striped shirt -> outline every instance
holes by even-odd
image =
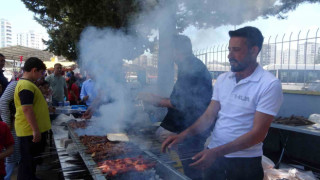
[[[3,121],[4,122],[10,127],[14,140],[15,143],[14,148],[14,153],[8,157],[6,159],[6,163],[12,163],[19,162],[20,160],[20,144],[15,131],[14,124],[11,118],[11,114],[9,106],[10,106],[10,104],[14,99],[14,92],[18,81],[12,81],[7,87],[2,95],[0,99],[0,107],[1,117]]]

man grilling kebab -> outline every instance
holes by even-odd
[[[160,97],[160,96],[152,94],[144,94],[139,96],[145,103],[149,103],[155,106],[162,107],[166,107],[168,111],[159,128],[156,134],[172,134],[181,133],[194,123],[205,111],[209,104],[212,94],[212,79],[210,74],[205,65],[197,58],[193,55],[191,41],[187,36],[177,35],[172,38],[174,53],[174,61],[178,68],[177,80],[173,88],[173,90],[169,98]],[[209,131],[205,131],[192,137],[185,141],[177,148],[179,156],[183,166],[184,173],[189,177],[193,179],[201,179],[201,172],[196,170],[188,165],[192,162],[191,157],[204,149],[204,144],[207,137],[208,137]]]
[[[204,180],[212,179],[219,180],[231,179],[262,180],[264,175],[261,163],[261,158],[263,154],[262,147],[262,142],[266,136],[272,121],[279,110],[283,100],[282,90],[280,81],[269,72],[264,70],[257,62],[257,57],[261,49],[263,41],[263,37],[259,29],[252,27],[245,27],[233,31],[229,31],[229,52],[228,56],[231,67],[231,72],[227,72],[219,76],[215,84],[212,99],[208,108],[205,112],[193,125],[177,135],[172,136],[166,139],[162,145],[162,151],[175,145],[185,141],[204,131],[213,124],[215,124],[209,144],[205,150],[193,156],[194,162],[189,166],[204,170]]]

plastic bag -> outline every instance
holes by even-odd
[[[294,180],[298,180],[294,178],[293,178],[289,175],[288,171],[277,169],[268,169],[264,170],[264,180],[274,180],[283,179]]]
[[[293,168],[294,169],[290,169],[288,172],[290,176],[295,177],[300,180],[316,180],[315,176],[313,175],[312,171],[307,171],[301,172],[303,171],[298,171],[297,169]]]
[[[306,172],[298,171],[298,170],[294,168],[292,169],[268,169],[264,170],[264,180],[277,180],[281,179],[296,180],[317,180],[311,171]]]
[[[268,169],[272,169],[275,165],[272,160],[265,156],[262,156],[262,165],[264,170]]]
[[[319,124],[320,124],[320,114],[311,114],[308,119],[313,122]]]

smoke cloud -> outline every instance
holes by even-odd
[[[124,78],[125,74],[122,68],[124,59],[132,59],[139,55],[139,49],[148,47],[146,40],[151,33],[149,32],[158,33],[157,28],[161,26],[164,27],[171,23],[176,24],[177,30],[173,33],[181,32],[187,27],[191,25],[200,28],[216,27],[221,25],[230,24],[238,24],[253,19],[262,14],[275,4],[276,0],[270,0],[266,1],[262,0],[247,0],[246,2],[234,0],[230,1],[219,0],[215,1],[204,0],[200,2],[191,0],[176,0],[177,4],[170,0],[164,1],[160,1],[160,5],[154,6],[157,2],[149,0],[145,7],[146,11],[137,16],[132,20],[131,24],[132,29],[128,32],[106,28],[86,27],[82,33],[79,43],[79,61],[82,69],[86,70],[92,74],[96,83],[95,89],[102,95],[100,100],[112,103],[106,103],[100,106],[96,111],[100,114],[99,118],[92,120],[92,129],[86,129],[93,134],[104,134],[108,132],[119,132],[123,131],[127,124],[146,117],[137,114],[134,98],[130,89]],[[177,14],[170,15],[171,9],[176,9]],[[172,29],[168,28],[168,32],[162,34],[171,33]],[[207,36],[198,36],[204,39]],[[153,7],[151,12],[150,10],[151,5]],[[201,43],[202,39],[197,39]],[[158,74],[163,73],[167,72],[158,72]],[[161,28],[165,31],[167,28]],[[167,70],[164,67],[163,71]]]

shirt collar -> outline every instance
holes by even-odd
[[[263,68],[258,64],[253,73],[249,76],[244,79],[244,80],[249,81],[259,81],[263,74]],[[235,77],[235,73],[234,72],[230,72],[229,77],[229,78],[233,78]]]

